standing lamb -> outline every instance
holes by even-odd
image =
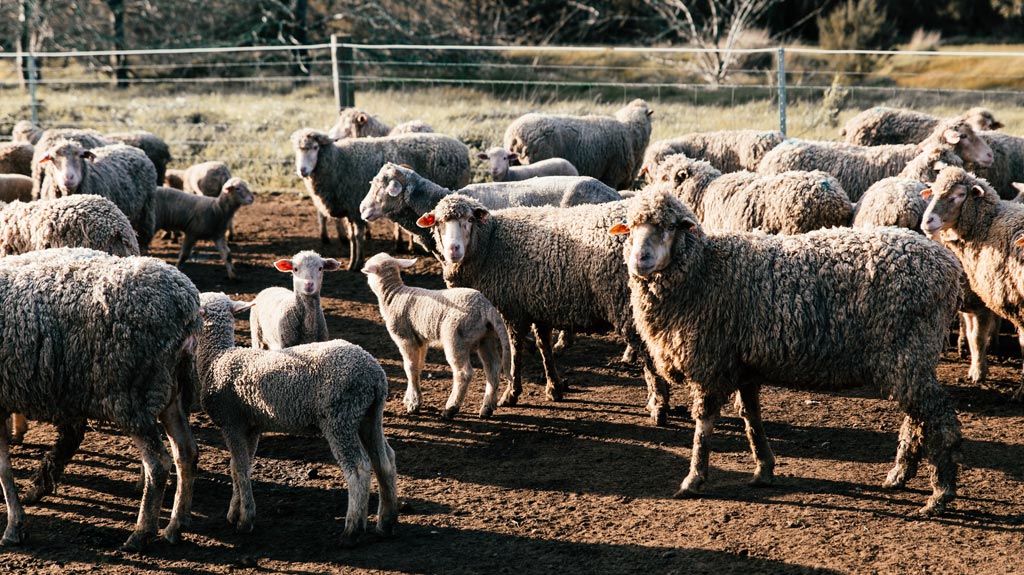
[[[208,161],[191,165],[186,170],[168,170],[165,179],[167,186],[181,190],[191,194],[215,197],[219,195],[225,183],[232,178],[232,174],[226,163],[219,161]]]
[[[348,503],[342,545],[353,546],[366,529],[371,481],[371,467],[380,487],[377,532],[390,536],[398,519],[395,456],[384,435],[383,417],[388,391],[387,377],[377,361],[364,349],[343,340],[313,343],[279,351],[257,350],[234,347],[234,313],[250,308],[252,303],[236,302],[221,293],[203,293],[201,299],[204,321],[197,351],[197,367],[201,383],[201,405],[221,431],[231,456],[232,497],[226,519],[240,532],[252,531],[256,512],[250,477],[260,435],[268,431],[305,435],[314,433],[324,437],[344,474],[348,489]]]
[[[32,161],[35,149],[32,144],[22,142],[0,143],[0,174],[13,174],[27,176],[32,176]]]
[[[14,124],[11,134],[12,142],[22,142],[34,145],[38,142],[42,135],[43,131],[31,121],[27,120],[20,120]]]
[[[86,419],[109,420],[131,437],[142,455],[145,482],[137,525],[123,547],[138,550],[146,540],[156,534],[160,508],[168,476],[167,455],[160,436],[158,418],[169,435],[178,479],[172,515],[162,535],[174,543],[189,520],[197,451],[181,401],[192,388],[194,373],[193,354],[201,325],[198,292],[188,278],[161,260],[135,257],[121,258],[82,248],[59,248],[0,258],[0,288],[5,306],[5,328],[0,331],[0,422],[14,411],[33,419],[57,423],[58,429],[83,428]],[[24,541],[24,513],[18,498],[9,454],[7,433],[0,433],[0,477],[7,506],[8,523],[0,544],[15,545]]]
[[[348,271],[357,271],[362,260],[363,240],[366,224],[359,216],[359,204],[369,189],[370,182],[380,168],[387,162],[406,164],[430,179],[445,187],[456,188],[466,185],[470,177],[469,151],[465,145],[451,137],[429,133],[407,134],[392,137],[347,139],[336,141],[325,134],[311,129],[301,129],[292,134],[291,139],[295,155],[296,171],[303,179],[320,214],[326,217],[345,219],[348,233],[342,231],[340,219],[338,225],[339,235],[349,238],[350,252]]]
[[[141,149],[154,165],[156,172],[155,186],[160,186],[164,183],[167,166],[171,159],[170,149],[167,143],[161,138],[150,132],[138,130],[134,131],[104,134],[104,138],[112,143],[120,143]]]
[[[689,472],[675,496],[699,497],[708,476],[711,434],[720,409],[732,392],[738,392],[737,402],[756,464],[752,485],[772,484],[775,461],[762,425],[759,391],[764,384],[811,389],[839,389],[868,384],[881,386],[882,394],[895,398],[905,413],[896,461],[883,485],[900,488],[915,475],[921,456],[926,454],[933,466],[932,493],[922,513],[939,514],[955,496],[961,435],[951,398],[934,375],[949,327],[959,305],[961,269],[951,254],[936,243],[904,229],[822,230],[790,237],[729,233],[705,235],[692,212],[670,193],[643,194],[630,204],[626,221],[610,229],[612,233],[629,234],[621,256],[627,263],[635,323],[662,376],[691,389],[696,426]]]
[[[346,108],[340,112],[336,124],[328,131],[328,135],[333,138],[354,138],[391,136],[409,133],[430,133],[434,131],[431,127],[419,120],[415,120],[402,123],[392,128],[383,123],[377,116],[368,114],[356,108]]]
[[[550,158],[563,158],[571,163],[581,175],[595,177],[616,190],[632,188],[651,134],[651,116],[653,112],[642,99],[636,99],[615,113],[615,117],[556,115],[531,113],[518,118],[509,125],[504,134],[504,148],[512,153],[516,153],[522,162],[529,164]]]
[[[282,272],[290,272],[293,276],[293,291],[278,287],[266,288],[259,293],[254,301],[255,309],[249,318],[252,333],[251,342],[254,349],[277,350],[307,343],[327,341],[329,337],[325,318],[321,304],[320,294],[324,272],[332,272],[340,269],[340,263],[332,258],[324,258],[312,251],[298,252],[293,259],[283,259],[275,262],[275,268]]]
[[[525,166],[510,166],[512,161],[518,160],[518,154],[509,152],[501,147],[492,147],[485,153],[478,153],[476,158],[489,161],[489,172],[494,182],[510,181],[519,181],[542,176],[579,176],[578,171],[570,162],[562,158],[551,158],[535,162]]]
[[[683,154],[691,158],[707,161],[723,173],[728,173],[743,170],[756,171],[761,160],[766,153],[777,146],[785,139],[781,133],[776,131],[744,130],[722,130],[722,131],[686,134],[673,139],[656,141],[647,148],[642,165],[650,173],[658,163],[670,155]]]
[[[932,115],[911,110],[880,106],[866,110],[855,116],[845,124],[840,133],[847,143],[866,146],[918,143],[926,139],[944,119]],[[958,117],[968,122],[975,132],[1001,129],[1003,125],[995,119],[991,111],[980,106],[968,110]]]
[[[441,347],[453,373],[453,388],[441,417],[446,420],[453,419],[460,408],[472,378],[471,356],[476,351],[486,375],[486,389],[479,413],[480,418],[489,418],[497,406],[496,390],[502,374],[509,375],[511,354],[508,334],[498,311],[479,291],[463,288],[432,290],[407,286],[403,283],[400,270],[410,268],[417,260],[396,259],[382,252],[369,259],[362,270],[368,277],[369,286],[378,299],[381,313],[390,336],[401,352],[408,383],[403,401],[408,413],[417,413],[421,404],[420,379],[428,347]]]

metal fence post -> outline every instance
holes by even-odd
[[[339,55],[339,39],[342,43],[346,43],[351,39],[347,36],[340,38],[336,35],[331,35],[331,52],[333,79],[334,93],[336,106],[339,111],[345,108],[354,106],[354,87],[352,83],[352,62],[353,52],[351,47],[341,46]]]
[[[28,83],[31,102],[31,115],[32,123],[37,126],[39,125],[38,116],[38,102],[36,92],[36,69],[35,56],[33,52],[29,50],[28,59]]]
[[[785,139],[787,131],[786,106],[785,51],[783,47],[779,47],[777,56],[778,64],[778,96],[779,118],[780,132]]]

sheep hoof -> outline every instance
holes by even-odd
[[[446,407],[442,412],[441,419],[445,421],[449,421],[453,420],[458,412],[458,407]]]
[[[655,407],[651,409],[650,417],[652,424],[657,427],[668,427],[668,409],[665,407]]]
[[[987,375],[984,370],[975,368],[973,366],[969,369],[968,376],[972,383],[976,384],[981,382],[985,380]]]
[[[942,514],[946,508],[946,504],[933,501],[929,499],[928,503],[918,511],[918,514],[927,517],[935,517]]]
[[[489,419],[493,415],[494,411],[494,406],[482,406],[478,416],[482,419]]]
[[[498,407],[512,407],[516,405],[518,400],[518,392],[508,390],[504,392],[498,402]]]
[[[53,485],[46,480],[40,479],[33,483],[28,489],[22,498],[21,501],[23,505],[28,506],[34,505],[44,498],[44,497],[54,492]]]
[[[674,499],[687,499],[700,498],[704,495],[700,490],[693,487],[682,487],[672,495]]]
[[[154,537],[154,533],[145,533],[133,532],[131,535],[120,548],[121,551],[128,552],[141,552],[145,546],[146,542]]]
[[[179,529],[174,529],[166,528],[163,532],[162,537],[166,542],[172,545],[177,545],[181,539],[181,535]]]
[[[9,445],[14,446],[23,444],[24,440],[24,433],[16,433],[11,436],[9,441]]]
[[[253,520],[249,519],[239,520],[236,526],[236,531],[240,533],[251,533],[254,528],[254,524]]]
[[[340,540],[340,547],[343,549],[352,549],[358,546],[358,538],[353,534],[343,534]]]
[[[562,391],[558,386],[548,385],[545,390],[545,396],[547,400],[555,402],[560,402],[563,398]]]
[[[0,547],[9,547],[21,545],[26,542],[27,538],[26,533],[19,527],[9,527],[4,533],[3,537],[0,541]]]
[[[904,468],[901,466],[895,466],[889,473],[881,486],[886,489],[900,489],[904,487],[907,481],[907,475]]]
[[[774,475],[770,474],[755,474],[751,480],[748,485],[752,487],[770,487],[774,485]]]

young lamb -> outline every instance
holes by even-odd
[[[895,144],[911,144],[924,141],[944,119],[935,116],[911,110],[879,106],[861,112],[846,123],[839,134],[847,143],[866,146],[873,146]],[[968,110],[958,117],[968,122],[975,132],[1001,129],[1004,125],[995,119],[991,111],[985,108],[976,107]]]
[[[557,115],[530,113],[512,122],[505,131],[503,145],[506,150],[517,154],[523,164],[530,164],[550,158],[563,158],[572,164],[581,175],[594,177],[616,190],[632,188],[641,165],[644,152],[650,139],[652,111],[643,99],[635,99],[615,113],[615,117]]]
[[[13,202],[15,201],[28,202],[32,200],[32,181],[29,176],[18,174],[6,174],[0,173],[0,202]]]
[[[25,142],[12,142],[8,143],[0,143],[0,174],[13,174],[27,176],[32,176],[32,160],[35,149],[33,145]]]
[[[40,199],[53,199],[73,194],[92,194],[104,197],[115,203],[129,219],[137,233],[140,248],[146,251],[155,231],[155,217],[152,200],[155,192],[155,170],[152,163],[140,149],[120,144],[86,150],[74,142],[59,140],[49,147],[39,161],[46,169],[47,176],[40,191]]]
[[[20,120],[14,124],[11,134],[12,142],[22,142],[34,145],[38,142],[42,135],[43,131],[31,121],[27,120]]]
[[[163,185],[167,166],[171,159],[170,149],[168,145],[163,139],[148,131],[137,130],[133,131],[114,133],[108,133],[104,135],[105,139],[112,143],[120,143],[141,149],[154,165],[156,172],[155,186]]]
[[[404,163],[441,185],[450,188],[461,187],[468,183],[470,175],[469,151],[467,147],[456,139],[438,134],[426,133],[408,134],[382,138],[359,138],[336,141],[323,133],[308,129],[301,129],[292,134],[292,142],[298,176],[302,177],[318,211],[323,216],[337,219],[339,236],[349,238],[350,252],[349,271],[357,270],[362,260],[363,238],[367,223],[359,218],[359,203],[368,191],[371,179],[386,162]],[[348,232],[341,230],[343,218]]]
[[[920,458],[926,454],[933,466],[932,493],[922,513],[939,514],[955,496],[961,435],[951,398],[934,375],[950,325],[959,304],[961,267],[942,246],[910,231],[891,229],[830,229],[789,236],[737,233],[705,234],[694,214],[670,193],[656,192],[639,196],[629,206],[626,221],[611,228],[611,233],[628,234],[620,256],[628,265],[634,322],[663,377],[690,388],[696,425],[689,472],[675,496],[700,497],[708,472],[711,434],[720,409],[732,392],[738,392],[737,403],[756,464],[752,485],[772,484],[775,461],[762,425],[759,390],[765,384],[797,388],[838,389],[868,384],[877,385],[905,411],[896,461],[883,486],[900,488],[915,475]]]
[[[401,270],[413,266],[417,260],[397,259],[380,252],[368,260],[362,270],[368,277],[369,286],[378,299],[381,313],[390,336],[401,352],[408,383],[403,401],[408,413],[417,413],[421,404],[420,379],[428,347],[442,347],[453,374],[453,388],[441,417],[446,420],[453,419],[460,408],[472,378],[471,356],[475,352],[482,363],[486,378],[486,389],[479,413],[480,418],[488,418],[493,414],[497,403],[496,391],[501,375],[510,373],[511,354],[508,334],[498,311],[479,291],[465,288],[451,288],[443,290],[430,290],[407,286],[402,281]]]
[[[333,272],[340,269],[340,263],[332,258],[324,258],[312,251],[298,252],[293,259],[277,260],[274,265],[280,272],[290,272],[293,277],[293,290],[277,287],[266,288],[259,293],[254,301],[255,308],[250,317],[252,348],[276,350],[307,343],[327,341],[329,337],[325,318],[320,301],[320,293],[324,272]]]
[[[336,124],[328,131],[328,135],[333,138],[348,138],[381,137],[410,133],[429,133],[434,131],[431,127],[421,121],[417,120],[402,123],[392,128],[383,123],[377,116],[368,114],[356,108],[346,108],[340,112]]]
[[[512,181],[519,181],[542,176],[578,176],[579,174],[575,167],[568,161],[562,158],[550,158],[542,160],[523,166],[510,166],[511,161],[518,160],[518,154],[509,152],[501,147],[492,147],[485,153],[478,153],[476,158],[489,161],[489,172],[494,182]]]
[[[131,437],[142,455],[145,480],[138,521],[124,548],[137,551],[157,530],[160,508],[168,476],[167,455],[161,439],[159,421],[169,436],[178,479],[172,515],[162,535],[171,542],[179,541],[181,527],[189,521],[197,452],[183,407],[194,381],[193,354],[200,328],[199,295],[194,285],[179,271],[156,258],[118,257],[83,248],[57,248],[0,258],[0,294],[5,304],[5,328],[0,333],[0,422],[13,412],[56,424],[63,440],[69,428],[84,431],[86,419],[108,420]],[[7,506],[7,525],[0,544],[14,545],[24,541],[24,512],[20,504],[10,462],[7,433],[0,433],[0,477]],[[59,471],[77,448],[75,440],[49,464]]]
[[[766,153],[777,146],[785,139],[780,132],[774,131],[746,130],[723,130],[712,132],[687,134],[673,139],[656,141],[647,148],[642,165],[649,175],[659,163],[670,155],[681,154],[699,160],[705,160],[724,174],[743,170],[756,171],[761,160]]]
[[[253,530],[255,508],[250,477],[260,435],[268,431],[305,435],[312,433],[324,436],[345,477],[348,488],[348,501],[342,546],[352,546],[366,529],[372,469],[380,488],[377,531],[390,536],[398,519],[395,456],[384,435],[383,417],[388,391],[387,376],[375,359],[360,347],[343,340],[313,343],[282,350],[257,350],[234,347],[234,314],[249,308],[254,304],[233,301],[223,294],[203,293],[201,299],[204,320],[196,356],[203,408],[220,429],[231,456],[232,497],[226,519],[241,533]]]
[[[208,161],[191,165],[186,170],[168,170],[167,185],[191,194],[216,197],[220,194],[225,183],[232,178],[232,174],[226,163],[219,161]]]
[[[225,182],[219,196],[215,198],[190,194],[173,188],[157,187],[152,200],[155,217],[155,230],[183,231],[184,237],[176,266],[179,267],[190,258],[192,250],[197,240],[212,240],[223,262],[229,279],[237,279],[227,242],[226,233],[238,208],[254,203],[254,197],[245,180],[235,177]]]

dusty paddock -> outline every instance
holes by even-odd
[[[526,392],[517,408],[501,409],[487,422],[474,417],[483,391],[479,371],[460,418],[449,424],[437,419],[450,387],[450,373],[440,353],[430,352],[423,414],[405,415],[400,401],[405,386],[399,356],[381,324],[377,307],[362,274],[341,272],[325,277],[324,300],[331,335],[359,343],[380,359],[389,375],[391,391],[385,423],[389,440],[396,451],[403,511],[397,537],[346,551],[337,547],[347,498],[341,474],[322,440],[270,434],[261,443],[253,476],[258,522],[253,534],[236,534],[224,520],[230,495],[228,457],[217,429],[200,413],[192,417],[201,457],[193,526],[178,547],[156,542],[142,555],[117,551],[135,520],[139,498],[132,489],[138,458],[129,441],[101,423],[95,423],[57,495],[28,510],[29,543],[0,553],[3,572],[216,573],[228,572],[505,573],[902,573],[1020,573],[1024,555],[1024,408],[1005,399],[1019,382],[1019,359],[996,362],[990,383],[979,387],[962,382],[967,364],[947,353],[938,374],[954,396],[965,438],[959,497],[945,517],[926,519],[914,515],[930,491],[926,474],[912,481],[907,491],[890,492],[879,488],[895,452],[900,413],[869,386],[834,395],[770,389],[764,391],[766,429],[779,460],[777,487],[753,489],[745,484],[753,468],[741,420],[728,408],[717,427],[706,499],[674,500],[670,497],[687,469],[692,430],[683,389],[674,389],[675,410],[671,428],[651,428],[642,407],[645,395],[638,368],[619,364],[622,346],[608,337],[584,337],[561,358],[560,370],[574,389],[561,404],[544,401],[538,358],[530,358]],[[311,204],[293,195],[264,196],[237,217],[234,251],[242,281],[228,283],[209,246],[183,269],[202,290],[222,290],[247,300],[264,287],[291,283],[268,264],[306,248],[342,258],[348,248],[319,246]],[[48,425],[35,425],[13,456],[20,487],[54,435]],[[419,286],[441,287],[437,264],[421,260],[406,280]],[[379,227],[367,253],[391,249]],[[172,259],[177,246],[159,241],[154,255]],[[247,344],[248,322],[238,321],[238,344]]]

